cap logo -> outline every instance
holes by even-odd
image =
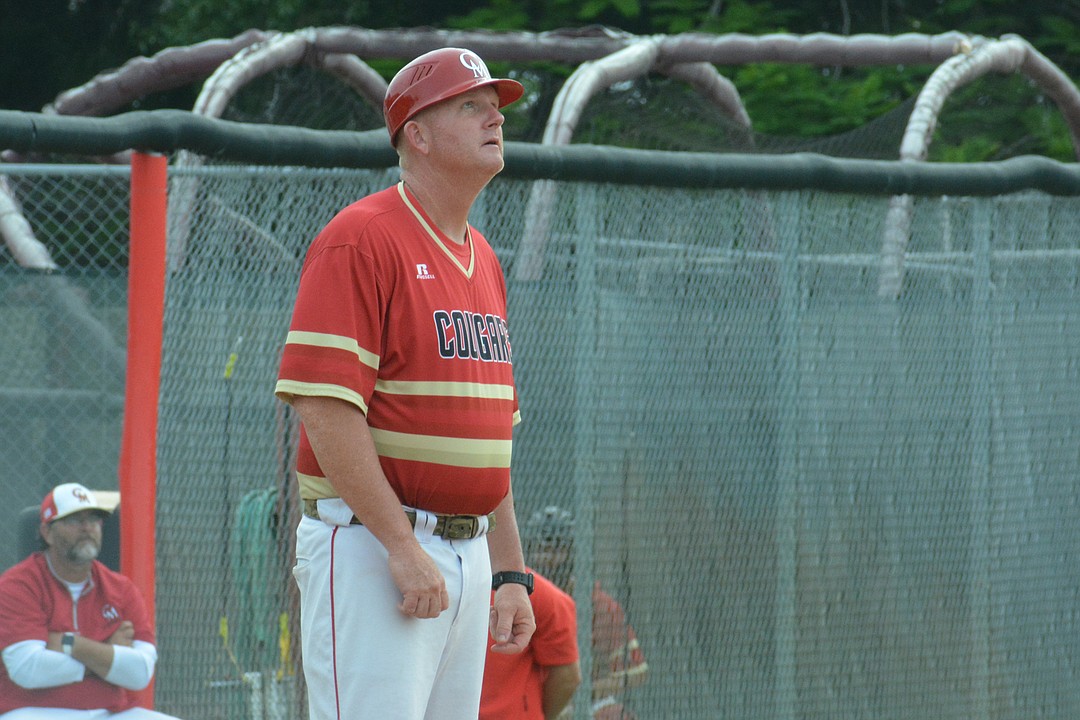
[[[85,492],[78,488],[77,488],[72,491],[73,496],[81,503],[89,503],[89,498]]]
[[[470,52],[463,52],[459,57],[461,64],[466,68],[472,71],[474,78],[490,78],[490,74],[483,61],[477,56]]]

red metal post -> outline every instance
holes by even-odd
[[[155,618],[156,446],[163,326],[166,256],[167,182],[167,157],[134,152],[131,161],[130,201],[130,238],[128,272],[128,332],[124,413],[119,464],[119,477],[121,525],[121,571],[132,579],[143,595],[151,618]],[[139,695],[139,704],[148,708],[154,706],[152,685]]]

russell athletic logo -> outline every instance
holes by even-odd
[[[470,359],[485,362],[512,363],[512,354],[507,323],[504,319],[496,315],[475,313],[462,310],[439,310],[434,313],[433,318],[438,340],[439,356],[444,359]]]
[[[428,280],[435,279],[435,275],[429,272],[427,264],[417,264],[416,269],[417,273],[416,278],[420,280]]]

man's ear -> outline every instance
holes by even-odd
[[[400,130],[401,135],[399,141],[404,140],[411,147],[422,153],[426,154],[427,150],[427,138],[425,129],[423,125],[415,120],[409,120]]]

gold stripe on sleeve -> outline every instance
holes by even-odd
[[[324,383],[311,383],[285,379],[277,381],[275,388],[275,395],[285,402],[291,402],[292,397],[299,396],[332,397],[343,400],[355,405],[366,415],[368,411],[368,407],[362,395],[348,388],[339,385]]]
[[[334,334],[289,330],[285,344],[307,345],[311,346],[343,350],[357,355],[361,363],[377,370],[379,366],[379,356],[360,347],[355,339]]]

